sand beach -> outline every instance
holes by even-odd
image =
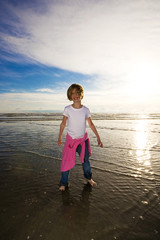
[[[0,239],[5,240],[39,239],[52,240],[59,240],[63,239],[70,240],[108,240],[112,239],[131,240],[156,240],[160,239],[160,167],[159,159],[160,147],[160,115],[106,115],[94,114],[93,120],[101,136],[104,146],[103,150],[98,147],[94,136],[91,131],[87,128],[91,143],[92,154],[90,160],[94,179],[97,183],[97,186],[93,188],[89,186],[84,178],[81,164],[77,154],[76,165],[70,172],[70,187],[64,192],[59,192],[60,168],[62,149],[58,147],[57,142],[59,127],[61,115],[46,116],[39,116],[37,121],[36,116],[24,117],[15,115],[9,116],[0,116],[0,202]],[[63,144],[65,139],[65,132],[64,134]]]

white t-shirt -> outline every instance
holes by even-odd
[[[83,138],[86,132],[86,119],[91,116],[91,114],[88,108],[84,106],[81,107],[83,108],[77,109],[75,108],[70,105],[68,106],[66,106],[64,110],[63,115],[68,117],[67,124],[67,132],[73,139],[82,138]]]

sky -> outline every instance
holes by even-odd
[[[83,86],[84,90],[84,98],[82,103],[88,107],[92,112],[123,113],[131,112],[138,113],[160,112],[160,13],[160,0],[60,0],[0,0],[0,7],[0,112],[55,111],[63,111],[65,106],[71,104],[67,99],[66,92],[69,86],[73,83],[77,83]]]

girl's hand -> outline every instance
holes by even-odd
[[[62,143],[61,139],[58,139],[58,146],[60,147]]]
[[[98,146],[101,146],[99,147],[103,148],[103,144],[99,138],[97,138]]]

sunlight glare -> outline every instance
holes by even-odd
[[[151,158],[150,152],[147,145],[148,139],[147,124],[147,120],[139,120],[136,126],[136,130],[135,141],[137,150],[136,151],[137,162],[141,165],[141,167],[143,166],[145,172],[149,172],[151,167],[150,157]],[[139,169],[139,167],[136,168]],[[149,171],[148,169],[149,167]]]
[[[157,90],[158,85],[159,71],[156,65],[152,63],[140,63],[138,64],[137,64],[132,68],[128,77],[128,83],[129,93],[134,96],[142,99],[151,96],[153,96]]]

